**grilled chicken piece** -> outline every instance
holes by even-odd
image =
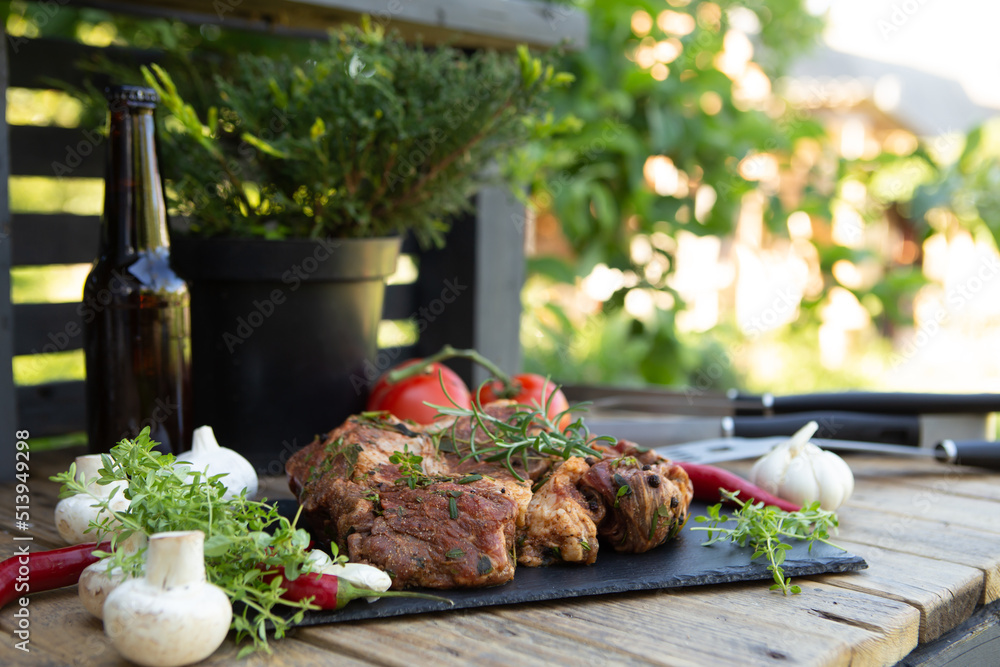
[[[557,464],[552,473],[534,493],[528,506],[526,526],[518,532],[518,563],[533,567],[559,562],[593,564],[598,554],[597,525],[604,517],[606,511],[602,502],[585,497],[578,488],[581,478],[590,468],[583,458],[573,457]]]
[[[579,489],[583,492],[601,498],[608,512],[598,526],[598,532],[618,551],[640,553],[658,546],[676,535],[687,520],[687,511],[694,492],[691,482],[683,469],[658,456],[660,462],[643,463],[633,455],[599,460],[581,477]]]

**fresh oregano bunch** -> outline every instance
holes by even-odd
[[[709,525],[690,528],[697,531],[708,531],[705,546],[724,540],[728,540],[742,547],[749,545],[755,550],[750,559],[766,556],[775,582],[769,590],[780,590],[784,595],[801,593],[801,588],[786,578],[781,566],[785,560],[786,552],[793,547],[782,538],[800,541],[808,541],[810,552],[814,542],[820,542],[841,548],[829,541],[831,530],[836,530],[838,520],[835,512],[821,509],[818,501],[796,512],[788,512],[773,506],[765,506],[763,502],[753,503],[745,502],[736,497],[740,493],[719,489],[725,499],[739,506],[732,517],[721,513],[721,503],[707,507],[708,515],[695,517],[697,523]],[[731,521],[735,521],[735,528],[721,527]]]
[[[92,526],[99,537],[110,532],[113,547],[136,531],[148,535],[168,531],[201,530],[205,535],[205,562],[207,579],[224,590],[235,605],[232,628],[236,631],[237,642],[249,636],[254,642],[240,650],[241,656],[258,649],[270,652],[266,631],[269,624],[279,639],[292,624],[300,622],[306,609],[317,609],[306,600],[293,602],[279,598],[282,591],[277,581],[266,583],[262,565],[283,567],[286,578],[293,580],[308,569],[307,549],[310,541],[308,533],[277,513],[272,505],[246,499],[245,492],[231,499],[223,499],[227,489],[219,480],[222,474],[209,477],[187,466],[174,466],[174,456],[155,451],[156,442],[149,438],[149,429],[145,428],[134,440],[124,439],[102,457],[100,485],[124,479],[129,483],[123,495],[131,501],[127,512],[114,512],[108,506],[111,498],[95,498],[95,505],[105,508],[109,514]],[[126,555],[119,550],[102,554],[133,577],[141,574],[145,560],[145,549],[136,554]],[[74,463],[69,471],[53,476],[52,480],[62,484],[61,497],[88,492],[85,486],[76,480]],[[274,608],[279,605],[298,609],[289,620]],[[336,545],[331,545],[335,561],[346,559],[337,557]]]

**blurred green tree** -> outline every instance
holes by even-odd
[[[562,252],[535,257],[529,263],[529,282],[572,285],[602,264],[623,275],[598,312],[584,316],[551,299],[527,303],[523,337],[528,367],[565,381],[683,384],[692,382],[709,360],[723,354],[718,340],[679,336],[674,316],[684,305],[666,281],[676,265],[671,239],[683,230],[699,236],[732,233],[743,195],[761,187],[754,175],[754,156],[766,154],[785,161],[799,138],[824,136],[820,123],[777,102],[770,94],[770,82],[783,73],[791,59],[809,49],[819,34],[823,20],[808,13],[801,0],[753,2],[683,0],[655,1],[584,0],[591,21],[590,42],[586,50],[567,54],[563,68],[576,74],[577,84],[556,98],[557,109],[574,114],[585,123],[578,134],[530,150],[522,165],[533,174],[545,174],[535,181],[533,199],[540,210],[539,225],[551,218],[558,222],[564,242]],[[631,292],[659,295],[660,305],[648,317],[635,317],[624,306]],[[782,204],[775,191],[767,191],[766,220],[783,227]],[[712,382],[723,387],[733,382],[732,366],[723,363]],[[808,192],[802,206],[822,207],[822,198]]]

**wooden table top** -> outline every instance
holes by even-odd
[[[854,496],[839,512],[841,527],[837,543],[864,557],[871,567],[859,572],[797,579],[803,593],[787,597],[767,591],[767,581],[602,596],[298,628],[286,639],[273,642],[274,655],[236,660],[237,648],[230,639],[202,665],[507,665],[604,664],[707,665],[734,663],[753,665],[892,665],[921,644],[935,639],[965,621],[977,607],[1000,598],[1000,474],[904,458],[849,457],[858,482]],[[78,601],[75,587],[30,596],[30,655],[13,648],[14,604],[0,614],[0,664],[97,666],[125,664],[105,638],[100,621],[89,616]],[[47,476],[68,467],[75,449],[33,453],[30,483],[33,551],[63,546],[51,520],[58,489]],[[14,520],[14,484],[0,485],[0,558],[10,557],[16,549]],[[282,478],[264,480],[267,497],[289,497]],[[746,472],[745,464],[734,464],[733,470]]]

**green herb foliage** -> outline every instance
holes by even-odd
[[[830,531],[836,529],[838,522],[835,512],[820,509],[818,501],[797,512],[788,512],[773,506],[765,506],[763,502],[747,503],[736,498],[739,492],[735,493],[719,489],[724,498],[739,506],[732,518],[721,513],[721,504],[708,506],[708,516],[695,517],[696,523],[707,523],[708,526],[691,528],[691,530],[708,531],[706,546],[726,539],[743,547],[750,545],[754,550],[751,560],[766,555],[775,583],[769,589],[795,594],[801,592],[800,587],[792,584],[785,576],[781,566],[791,545],[781,540],[785,538],[808,541],[810,552],[813,544],[817,541],[841,548],[829,541]],[[719,527],[733,519],[736,523],[734,528]]]
[[[447,216],[467,208],[470,196],[486,176],[486,165],[530,139],[573,127],[573,120],[555,124],[542,98],[549,89],[571,83],[573,76],[556,71],[521,47],[515,56],[481,49],[469,54],[455,48],[408,45],[397,35],[365,21],[363,27],[347,26],[324,43],[313,44],[308,60],[242,54],[230,78],[216,77],[217,98],[204,116],[182,98],[169,74],[159,66],[143,72],[148,84],[156,88],[173,119],[163,140],[186,148],[183,174],[168,190],[178,211],[192,220],[192,232],[204,235],[263,236],[267,238],[373,237],[412,229],[421,241],[441,243]]]
[[[462,460],[472,459],[502,462],[511,474],[520,481],[525,480],[513,465],[519,459],[526,471],[530,456],[556,456],[565,460],[573,456],[602,456],[591,446],[599,442],[615,443],[615,439],[609,436],[593,437],[580,417],[561,430],[558,424],[564,416],[582,410],[583,404],[572,406],[553,416],[548,415],[551,401],[556,392],[552,390],[545,405],[517,405],[517,411],[507,417],[499,417],[487,413],[476,395],[470,408],[455,405],[447,406],[432,405],[442,414],[458,418],[469,417],[471,432],[467,440],[458,436],[457,423],[439,435],[438,438],[449,438],[455,446],[462,445],[468,448]],[[476,442],[481,435],[486,437],[486,442]],[[543,396],[549,390],[543,387]]]
[[[403,451],[395,451],[389,458],[390,463],[397,465],[401,476],[396,481],[397,484],[406,484],[410,489],[414,489],[419,486],[425,486],[434,482],[434,479],[427,475],[424,470],[422,464],[423,457],[409,451],[408,445],[404,445]]]
[[[123,527],[112,535],[113,547],[136,531],[148,535],[168,531],[199,530],[205,534],[205,564],[208,581],[221,587],[235,605],[232,625],[238,641],[250,637],[253,643],[240,650],[243,656],[257,649],[270,652],[266,631],[267,623],[273,625],[275,636],[281,638],[290,625],[301,621],[306,609],[317,609],[308,600],[293,602],[282,600],[281,577],[268,583],[264,581],[265,570],[254,565],[284,566],[286,579],[293,580],[307,569],[308,533],[277,513],[275,508],[262,502],[248,500],[243,493],[232,499],[222,499],[227,489],[219,480],[223,475],[207,477],[203,473],[174,465],[174,456],[156,452],[147,427],[133,440],[123,440],[104,456],[99,483],[108,484],[116,480],[128,480],[128,487],[123,494],[131,501],[128,511],[113,513]],[[141,574],[145,558],[143,549],[138,554],[125,555],[120,551],[104,555],[133,576]],[[75,463],[69,470],[51,478],[63,484],[61,497],[88,491],[75,478]],[[110,516],[93,526],[99,535],[112,532]],[[289,620],[278,613],[275,608],[279,604],[298,609]],[[95,504],[107,508],[110,500],[95,497]],[[333,544],[335,562],[347,560],[338,556]]]

